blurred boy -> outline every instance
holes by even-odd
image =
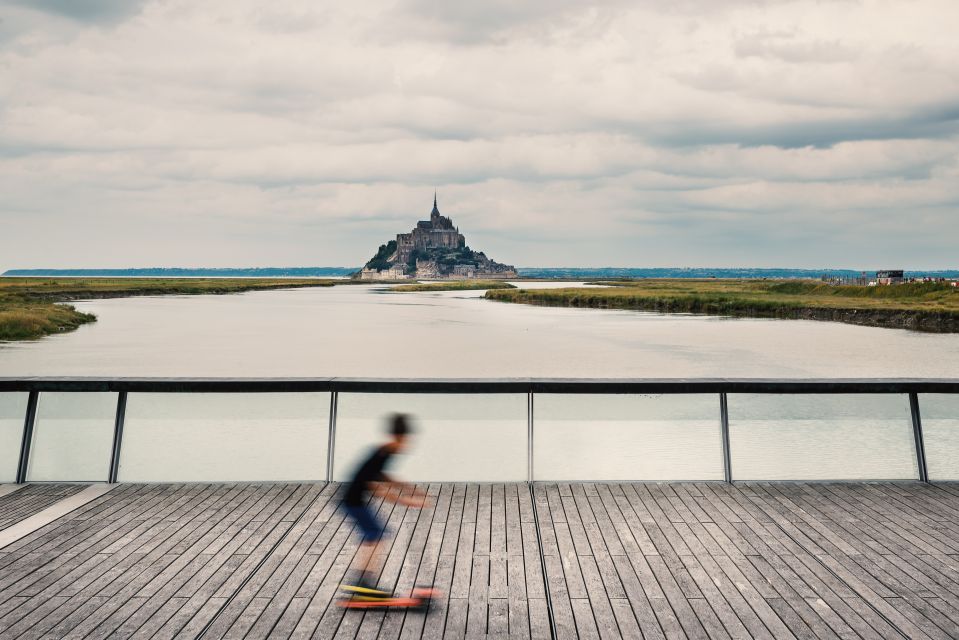
[[[343,502],[344,509],[354,521],[362,536],[362,541],[354,561],[352,575],[341,588],[356,598],[384,599],[393,598],[393,593],[375,588],[380,567],[372,565],[379,556],[377,552],[385,531],[385,525],[379,521],[367,502],[372,493],[395,503],[418,508],[427,504],[427,495],[422,491],[387,475],[385,471],[393,455],[403,452],[407,447],[412,430],[409,417],[403,414],[394,414],[389,418],[388,425],[389,441],[373,450],[369,456],[359,465],[348,486]]]

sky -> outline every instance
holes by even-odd
[[[459,225],[470,246],[501,262],[523,266],[671,266],[937,269],[959,267],[959,4],[956,0],[641,0],[589,3],[577,0],[365,0],[357,3],[302,0],[0,0],[0,268],[207,266],[359,266],[382,244],[428,216],[435,188],[441,211]]]

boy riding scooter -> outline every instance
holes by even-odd
[[[342,605],[352,608],[387,607],[393,606],[410,607],[425,606],[433,594],[431,589],[416,588],[410,598],[396,598],[393,593],[377,588],[377,580],[381,567],[373,565],[382,556],[377,552],[387,528],[379,520],[368,502],[371,494],[396,503],[411,507],[422,508],[428,504],[427,494],[408,483],[402,482],[386,474],[385,470],[395,454],[401,453],[407,448],[412,431],[409,417],[403,414],[394,414],[389,419],[388,432],[391,438],[386,443],[374,449],[357,468],[347,488],[343,503],[343,507],[362,535],[362,540],[353,564],[352,575],[341,588],[348,596]]]

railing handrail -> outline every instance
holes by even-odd
[[[610,378],[422,378],[302,377],[239,378],[233,377],[0,377],[0,392],[63,391],[88,392],[167,392],[171,393],[236,392],[318,392],[415,393],[534,393],[592,394],[673,393],[677,394],[720,393],[817,394],[959,393],[959,378]]]
[[[175,393],[285,393],[330,392],[330,409],[327,442],[326,481],[333,481],[338,397],[340,393],[423,393],[521,394],[527,396],[527,479],[534,482],[534,398],[536,394],[717,394],[724,479],[729,483],[735,479],[732,466],[728,395],[740,393],[780,394],[908,394],[919,481],[929,482],[920,406],[919,394],[959,394],[959,379],[902,378],[842,379],[746,378],[660,378],[576,379],[548,378],[395,379],[372,378],[196,378],[125,377],[0,377],[0,392],[27,392],[20,454],[16,471],[16,483],[27,481],[38,401],[44,392],[104,392],[117,394],[113,441],[110,453],[108,482],[117,482],[120,465],[128,393]]]

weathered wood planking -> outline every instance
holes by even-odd
[[[0,530],[7,528],[41,511],[56,502],[79,492],[85,487],[81,484],[29,484],[11,493],[0,496]]]
[[[346,611],[337,606],[338,589],[358,549],[358,538],[339,506],[342,492],[338,484],[231,484],[123,485],[0,550],[0,638],[229,638],[549,638],[554,624],[559,638],[959,638],[959,488],[915,483],[751,483],[730,485],[710,483],[534,484],[421,484],[435,501],[431,509],[418,510],[376,499],[370,503],[392,532],[382,551],[381,584],[407,594],[415,585],[434,584],[446,595],[428,611]],[[0,498],[0,523],[17,521],[80,490],[80,485],[32,485]]]

